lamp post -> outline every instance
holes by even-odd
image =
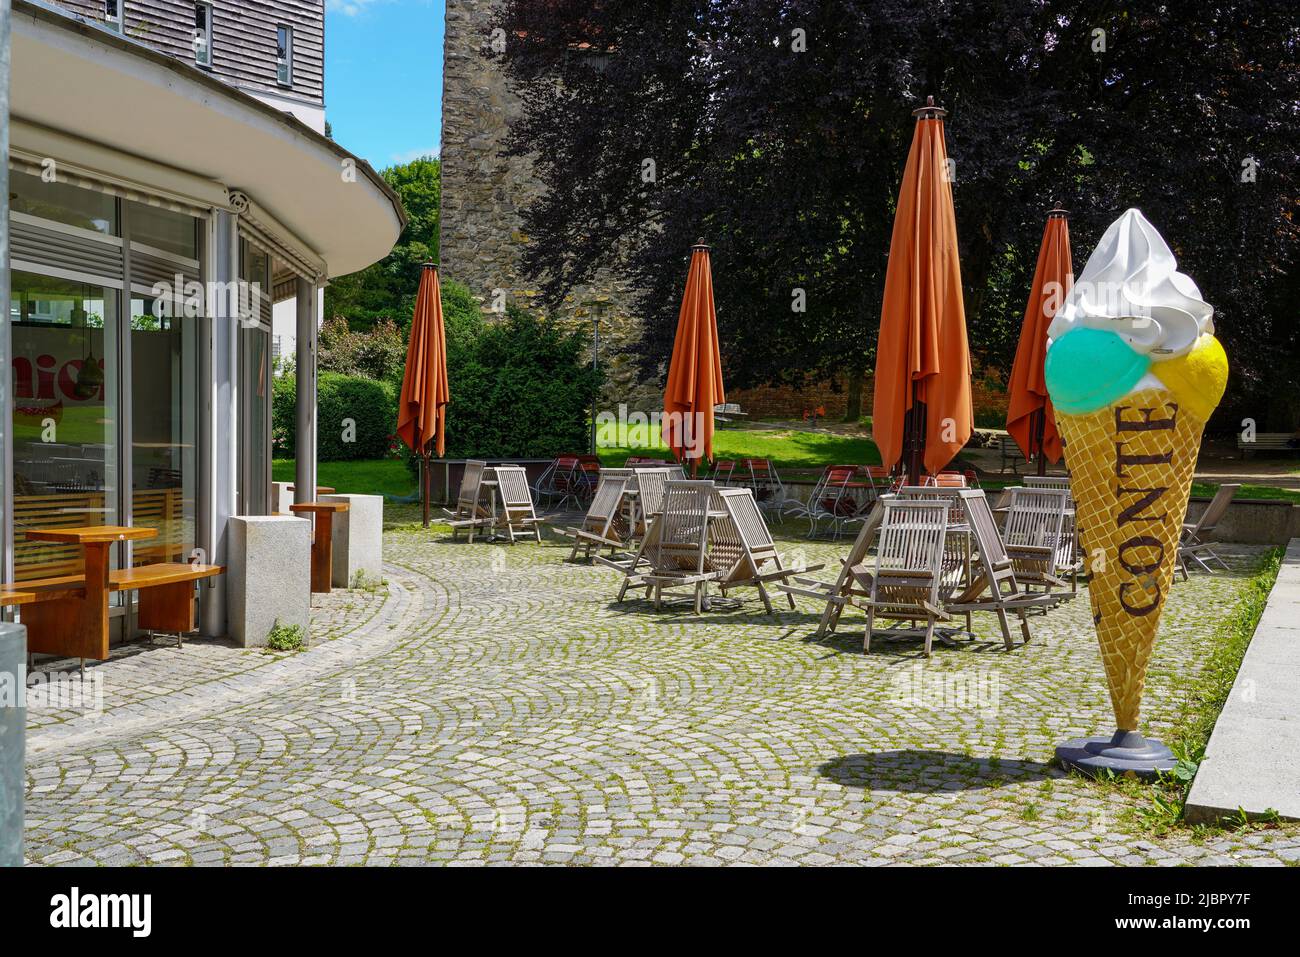
[[[590,310],[592,321],[592,366],[593,374],[598,371],[598,357],[600,325],[604,310],[608,303],[606,298],[600,297],[583,302],[582,305]],[[593,389],[591,405],[590,451],[593,456],[597,453],[597,412],[598,390],[595,384],[593,375]]]

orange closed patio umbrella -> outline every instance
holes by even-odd
[[[701,241],[693,247],[688,277],[675,336],[664,399],[665,416],[662,426],[663,438],[678,460],[691,459],[692,474],[697,474],[700,458],[713,458],[714,406],[725,402],[711,273],[709,247]]]
[[[1045,474],[1048,459],[1054,464],[1061,460],[1062,446],[1044,376],[1048,328],[1073,283],[1067,211],[1053,208],[1048,214],[1009,385],[1007,428],[1027,459],[1036,459],[1039,475]]]
[[[922,463],[931,475],[940,472],[964,446],[972,433],[971,368],[962,295],[954,210],[944,135],[943,110],[934,106],[932,96],[925,107],[915,111],[917,121],[899,195],[890,248],[878,341],[873,406],[873,434],[886,468],[892,469],[906,455],[908,482],[919,484]]]
[[[422,458],[421,491],[424,527],[429,527],[429,457],[434,450],[440,458],[445,452],[445,411],[450,398],[447,371],[446,343],[437,264],[424,263],[412,323],[398,413],[397,436],[415,453]]]

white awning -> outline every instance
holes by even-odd
[[[221,190],[241,192],[291,234],[291,240],[324,264],[328,277],[352,273],[386,256],[407,221],[395,194],[366,163],[289,115],[238,91],[193,66],[59,10],[23,0],[14,0],[12,10],[11,115],[17,120],[106,147],[114,153],[115,175],[134,172],[135,182],[148,189],[151,170],[166,166],[180,174],[168,180],[196,177]]]

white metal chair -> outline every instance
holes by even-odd
[[[1240,488],[1240,484],[1223,484],[1217,489],[1213,498],[1196,522],[1185,522],[1182,527],[1178,552],[1180,570],[1184,581],[1189,579],[1187,563],[1190,559],[1207,572],[1213,571],[1205,559],[1216,561],[1225,571],[1230,566],[1216,554],[1206,539],[1216,528]]]

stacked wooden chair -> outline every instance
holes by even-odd
[[[452,529],[453,539],[457,538],[462,529],[467,530],[469,542],[473,542],[476,529],[485,528],[491,524],[491,517],[488,509],[484,507],[481,501],[482,484],[487,468],[487,462],[476,460],[466,461],[454,511],[443,509],[449,517],[449,524]]]
[[[667,467],[658,466],[654,467],[637,467],[633,469],[637,497],[632,501],[633,509],[630,519],[631,534],[635,538],[643,538],[647,532],[651,519],[662,511],[667,480],[674,476],[674,470]]]
[[[621,602],[629,588],[646,588],[647,597],[652,598],[656,609],[661,606],[664,589],[688,587],[693,589],[695,614],[703,610],[707,583],[718,579],[721,575],[711,564],[708,551],[709,514],[713,501],[714,482],[707,480],[671,480],[666,483],[662,513],[652,522],[636,553],[624,560],[598,559],[601,563],[622,571],[625,576],[617,599]]]

